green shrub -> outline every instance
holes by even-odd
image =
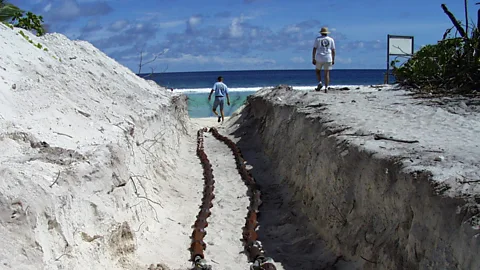
[[[44,46],[40,43],[36,44],[21,30],[18,33],[25,38],[28,42],[32,44],[36,47],[40,49],[42,49],[43,47]],[[45,51],[48,51],[47,48],[44,48],[44,52]]]
[[[418,89],[430,92],[439,92],[457,94],[467,94],[480,89],[480,84],[478,80],[480,77],[480,50],[479,33],[475,28],[469,38],[458,38],[454,37],[446,38],[434,45],[427,45],[422,48],[400,67],[393,67],[393,72],[397,82],[401,85]]]
[[[45,30],[43,26],[43,18],[42,16],[38,16],[32,13],[33,12],[28,12],[24,13],[23,11],[18,11],[15,15],[12,20],[13,23],[14,21],[14,26],[35,32],[37,36],[41,36],[45,34]]]
[[[14,26],[13,25],[8,23],[9,22],[2,21],[2,23],[8,27],[13,30],[14,28]]]

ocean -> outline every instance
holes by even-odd
[[[153,80],[162,86],[173,89],[173,91],[184,93],[188,98],[188,106],[189,116],[193,118],[204,117],[211,117],[215,114],[210,110],[213,103],[213,99],[209,102],[207,98],[212,86],[216,81],[218,76],[224,76],[224,83],[229,87],[231,106],[226,106],[224,110],[225,115],[229,116],[245,102],[247,97],[263,87],[271,87],[283,84],[289,85],[301,90],[313,90],[316,86],[317,82],[314,69],[310,70],[272,70],[250,71],[229,71],[187,72],[176,72],[154,73],[147,78]],[[382,84],[384,81],[384,76],[385,70],[345,70],[332,70],[330,75],[331,79],[331,86],[368,85]]]

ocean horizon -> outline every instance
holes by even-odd
[[[218,76],[224,77],[224,81],[228,87],[230,94],[231,106],[225,106],[224,112],[226,116],[229,116],[245,102],[248,96],[265,87],[274,87],[278,85],[289,85],[298,90],[312,90],[317,86],[317,81],[314,69],[303,69],[299,70],[293,69],[291,70],[250,70],[206,71],[180,72],[145,73],[138,75],[156,82],[156,83],[173,91],[184,93],[188,98],[188,106],[189,116],[193,118],[204,117],[211,117],[215,114],[210,110],[214,100],[208,101],[208,94],[216,81]],[[385,69],[333,69],[330,76],[332,87],[362,86],[384,84]]]

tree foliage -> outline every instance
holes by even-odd
[[[0,21],[5,23],[9,22],[13,24],[13,26],[25,29],[34,32],[37,36],[41,36],[45,34],[45,29],[43,25],[43,17],[35,14],[31,12],[26,12],[15,6],[11,4],[7,3],[3,0],[0,0]]]
[[[6,3],[2,0],[0,0],[0,21],[3,22],[7,22],[11,20],[18,12],[21,12],[21,10],[17,7],[11,4],[8,4]]]
[[[12,21],[13,22],[15,27],[23,28],[24,29],[35,32],[37,36],[41,36],[45,34],[45,30],[43,26],[43,18],[42,16],[38,16],[30,12],[22,13],[24,12],[18,12],[14,17]]]

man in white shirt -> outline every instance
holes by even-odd
[[[209,102],[211,100],[211,96],[215,91],[215,98],[212,109],[213,113],[218,117],[218,122],[222,121],[223,124],[224,118],[224,103],[225,103],[224,99],[226,96],[227,100],[227,105],[230,105],[230,102],[228,92],[228,87],[223,82],[223,77],[219,76],[217,80],[218,80],[214,85],[208,97]],[[216,112],[216,108],[220,105],[220,115]]]
[[[328,35],[329,32],[327,27],[322,27],[320,31],[321,36],[317,37],[314,43],[312,54],[312,64],[316,66],[316,74],[318,81],[318,85],[315,91],[319,91],[323,88],[321,77],[321,72],[322,68],[324,69],[325,79],[325,92],[326,94],[330,81],[330,71],[335,62],[335,41],[330,37]]]

